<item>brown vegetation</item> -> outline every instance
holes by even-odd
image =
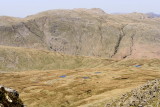
[[[52,106],[59,107],[74,107],[78,106],[87,107],[89,106],[102,107],[109,101],[116,98],[121,95],[143,84],[149,80],[153,80],[160,77],[159,68],[160,64],[160,60],[136,60],[131,62],[131,59],[126,61],[120,61],[116,63],[107,66],[103,66],[103,68],[94,68],[90,69],[90,68],[70,70],[57,70],[35,71],[15,72],[1,73],[0,78],[0,83],[13,88],[19,91],[22,99],[26,105],[28,105],[31,107],[41,106],[54,107]],[[139,67],[135,67],[135,65],[142,65]]]

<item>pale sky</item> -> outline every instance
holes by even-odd
[[[139,12],[144,13],[153,12],[159,14],[160,14],[160,0],[0,0],[0,16],[9,16],[20,17],[24,17],[40,12],[48,10],[57,9],[64,9],[83,8],[99,8],[103,9],[106,13],[124,13]]]

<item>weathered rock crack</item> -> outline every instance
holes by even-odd
[[[129,48],[130,48],[130,51],[128,55],[126,55],[123,57],[124,59],[132,55],[133,51],[134,42],[134,38],[136,34],[135,32],[133,35],[132,33],[131,40],[131,44]]]
[[[41,36],[32,31],[30,27],[23,22],[22,23],[30,32],[38,37],[39,37]]]
[[[15,32],[13,33],[17,33],[22,39],[22,42],[24,46],[25,44],[25,39],[22,34],[18,31],[16,30],[15,26],[11,25],[13,26],[11,26],[13,31]]]
[[[123,38],[126,34],[125,35],[124,28],[128,25],[125,25],[120,28],[120,32],[117,43],[116,44],[114,48],[114,52],[112,56],[111,54],[111,58],[115,56],[117,53],[119,49],[119,47]]]

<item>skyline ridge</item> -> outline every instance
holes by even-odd
[[[137,12],[144,13],[153,12],[157,14],[160,14],[160,10],[159,6],[160,2],[159,0],[151,0],[153,1],[147,0],[140,0],[142,1],[137,0],[131,1],[123,0],[119,1],[113,0],[94,0],[94,2],[91,0],[83,0],[79,1],[71,0],[49,0],[27,0],[15,0],[13,1],[7,0],[3,1],[0,1],[0,16],[7,16],[22,17],[26,17],[26,16],[41,12],[42,11],[57,9],[65,9],[84,8],[99,8],[103,9],[106,13],[118,13],[116,12],[123,13],[128,13]]]
[[[74,8],[72,9],[53,9],[42,11],[32,14],[27,15],[24,17],[13,16],[5,15],[0,15],[0,17],[8,17],[19,18],[23,18],[21,19],[26,18],[27,18],[27,17],[42,13],[44,13],[48,11],[54,11],[58,10],[56,11],[61,10],[65,10],[63,11],[68,10],[75,10],[82,9],[83,10],[84,9],[89,10],[98,9],[105,12],[107,14],[112,14],[110,15],[115,14],[121,14],[119,15],[125,14],[138,13],[140,13],[146,15],[152,15],[153,16],[154,15],[156,17],[160,17],[160,14],[153,12],[145,12],[147,13],[139,12],[134,11],[136,12],[125,12],[127,13],[123,12],[119,12],[109,13],[104,10],[100,8]]]

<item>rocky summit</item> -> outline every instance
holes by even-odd
[[[23,47],[40,49],[44,49],[71,55],[92,56],[107,58],[123,59],[137,58],[137,59],[142,58],[142,59],[149,58],[160,58],[160,48],[159,50],[160,42],[160,17],[153,17],[149,14],[136,13],[124,14],[108,14],[104,12],[104,11],[100,9],[95,8],[93,9],[84,9],[62,10],[53,10],[47,11],[26,17],[27,18],[16,18],[4,16],[0,16],[0,45],[19,47]]]

